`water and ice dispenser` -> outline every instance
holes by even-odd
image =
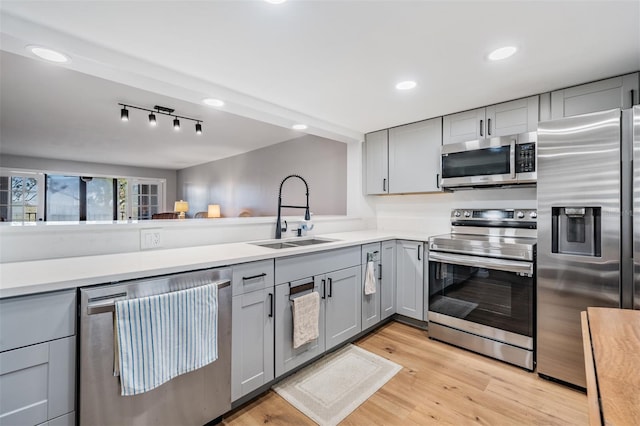
[[[601,257],[601,207],[552,207],[552,253],[597,257]]]

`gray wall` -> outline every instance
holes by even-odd
[[[0,167],[23,169],[29,169],[48,172],[66,172],[89,176],[103,175],[117,177],[127,177],[150,178],[166,179],[166,211],[172,211],[174,202],[177,198],[177,171],[173,170],[136,167],[84,162],[7,155],[2,155],[0,158]]]
[[[188,214],[192,215],[199,211],[207,211],[207,204],[220,204],[222,216],[235,218],[244,209],[250,209],[253,216],[275,216],[277,212],[278,190],[282,179],[291,174],[299,174],[308,182],[311,213],[322,215],[346,215],[347,165],[347,144],[311,135],[306,135],[298,138],[236,156],[184,169],[178,171],[178,197],[188,201],[190,209]],[[297,179],[288,179],[283,188],[282,203],[290,205],[304,205],[305,201],[304,183]],[[303,215],[303,210],[283,209],[283,215]]]

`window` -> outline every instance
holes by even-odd
[[[160,212],[162,186],[156,182],[146,182],[139,180],[132,183],[132,216],[138,219],[151,219],[153,214]]]
[[[43,187],[42,183],[44,175],[36,173],[30,173],[10,172],[0,174],[0,221],[34,222],[43,218],[43,212],[42,205],[43,199],[42,195]]]
[[[46,182],[47,189],[46,210],[46,220],[51,221],[80,221],[80,180],[78,176],[47,175]]]

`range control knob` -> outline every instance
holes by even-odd
[[[464,217],[467,218],[471,217],[471,213],[469,211],[465,211],[464,213]]]
[[[536,219],[537,217],[537,212],[533,211],[530,214],[530,218],[532,219]]]
[[[525,216],[525,215],[522,211],[518,211],[516,214],[517,218],[520,219],[524,218]]]
[[[456,217],[460,217],[461,215],[460,211],[455,211],[454,216]]]

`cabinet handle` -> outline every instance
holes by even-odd
[[[269,301],[270,309],[268,317],[273,317],[273,294],[271,293],[269,293]]]
[[[423,245],[419,245],[418,248],[417,257],[418,255],[418,260],[422,260],[421,257],[420,250],[422,246]]]
[[[263,273],[256,275],[247,277],[243,277],[243,280],[250,280],[263,277],[267,275],[267,273]]]
[[[482,137],[484,136],[483,129],[484,120],[480,120],[480,136]]]
[[[491,133],[491,119],[489,119],[491,118],[487,119],[487,133],[490,137]]]
[[[386,178],[383,178],[383,192],[386,192]]]
[[[440,187],[439,182],[440,176],[439,172],[436,176],[436,185],[439,190]]]
[[[329,288],[329,292],[328,297],[332,297],[332,278],[328,278]]]
[[[320,281],[322,282],[323,292],[322,299],[326,299],[326,281],[327,280],[323,279]]]
[[[379,274],[378,280],[382,280],[382,264],[378,264]]]

